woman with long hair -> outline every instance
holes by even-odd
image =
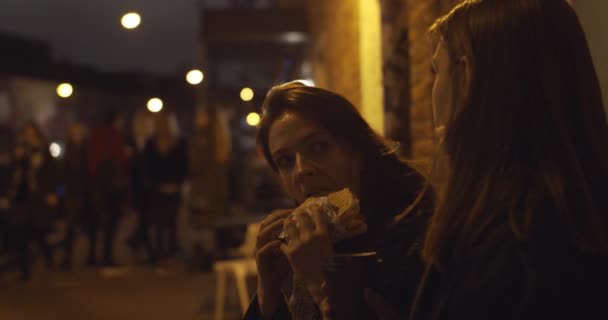
[[[132,117],[130,134],[127,139],[129,147],[129,160],[130,182],[132,198],[132,206],[138,218],[138,222],[137,229],[128,241],[129,248],[138,252],[140,248],[148,248],[150,239],[148,234],[149,224],[148,188],[145,175],[145,163],[146,165],[145,152],[146,146],[154,130],[154,120],[147,110],[140,109],[135,112]]]
[[[263,104],[263,116],[258,133],[258,144],[266,160],[275,172],[286,194],[298,205],[310,197],[319,197],[348,187],[360,201],[360,209],[368,227],[366,233],[351,239],[332,244],[324,227],[309,220],[298,224],[286,222],[293,209],[278,210],[270,214],[261,224],[256,247],[256,260],[258,268],[258,282],[257,297],[244,319],[315,319],[321,317],[316,305],[320,296],[322,261],[334,253],[347,253],[375,251],[384,259],[379,276],[374,280],[378,291],[387,296],[391,304],[405,312],[408,306],[400,303],[401,299],[413,296],[424,267],[416,249],[432,207],[431,193],[425,178],[396,154],[396,147],[378,135],[365,121],[353,105],[341,95],[319,88],[306,86],[296,81],[272,87]],[[282,289],[286,282],[294,284],[288,305],[282,298]],[[290,237],[287,245],[277,238],[284,226]],[[411,270],[407,275],[399,272],[403,267]],[[396,217],[405,212],[399,222],[395,223]],[[304,215],[297,215],[297,219],[305,219]],[[298,235],[311,234],[311,238]],[[313,216],[321,213],[314,211]]]
[[[149,223],[153,233],[154,240],[150,240],[148,250],[150,261],[154,263],[163,258],[174,258],[178,250],[177,235],[177,219],[182,187],[186,174],[187,156],[185,142],[172,131],[170,115],[164,112],[157,115],[156,132],[147,145],[145,151],[145,178],[149,186]]]
[[[432,25],[431,32],[435,37],[433,103],[436,125],[443,134],[441,147],[448,160],[449,179],[440,204],[431,221],[423,251],[428,268],[412,315],[412,319],[606,319],[605,299],[598,292],[605,291],[608,247],[608,204],[604,186],[608,177],[608,129],[598,81],[582,28],[573,10],[565,0],[467,0]]]

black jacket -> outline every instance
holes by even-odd
[[[608,319],[608,295],[605,290],[608,286],[608,257],[584,254],[563,241],[557,240],[548,245],[520,241],[514,238],[506,222],[486,237],[484,242],[465,256],[455,257],[442,273],[430,268],[426,271],[412,319],[427,320],[438,320],[465,319],[474,320],[491,319],[495,320],[520,319]]]

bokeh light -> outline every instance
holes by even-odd
[[[204,75],[202,71],[197,69],[195,69],[190,71],[189,71],[186,76],[186,79],[188,83],[192,85],[196,85],[200,84],[203,80],[204,79]]]
[[[246,102],[249,101],[251,101],[254,97],[254,92],[251,88],[247,87],[246,87],[241,90],[240,95],[241,99]]]
[[[57,91],[57,95],[62,98],[66,98],[70,97],[73,93],[74,90],[72,85],[68,83],[63,83],[59,84],[56,91]]]
[[[126,14],[122,16],[121,22],[122,26],[127,29],[134,29],[138,27],[141,23],[141,17],[138,13],[134,12],[131,12]]]
[[[162,100],[159,98],[152,98],[148,101],[147,106],[148,110],[151,112],[155,113],[160,112],[163,108],[164,105]]]
[[[255,112],[252,112],[247,115],[246,120],[247,124],[251,126],[257,126],[260,122],[261,119],[259,114]]]
[[[52,143],[51,143],[49,147],[49,151],[51,155],[53,158],[57,158],[61,155],[62,149],[60,145],[58,143],[54,142]]]

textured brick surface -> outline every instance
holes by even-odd
[[[358,0],[330,0],[310,0],[309,13],[312,36],[312,63],[314,76],[318,86],[340,93],[346,97],[357,106],[361,106],[359,56],[359,35]]]
[[[433,48],[427,30],[437,17],[446,12],[458,1],[454,0],[380,0],[383,12],[383,63],[386,111],[389,118],[386,132],[389,137],[405,142],[410,156],[415,159],[431,159],[436,149],[432,145],[434,140],[431,101],[433,78],[430,72],[430,64]],[[359,56],[358,9],[357,0],[311,0],[309,3],[310,23],[312,30],[312,40],[313,72],[318,85],[343,94],[357,106],[361,104],[360,85]]]
[[[415,158],[426,158],[430,157],[433,148],[428,146],[428,142],[433,140],[431,101],[431,94],[433,79],[430,73],[430,60],[432,53],[432,45],[427,30],[438,15],[437,8],[437,1],[425,0],[406,0],[407,5],[406,9],[409,14],[408,37],[410,45],[410,66],[411,88],[410,86],[411,105],[410,110],[412,146],[412,156]]]

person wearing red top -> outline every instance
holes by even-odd
[[[87,151],[87,165],[89,178],[91,185],[91,192],[92,212],[90,216],[89,230],[90,248],[89,264],[96,265],[96,238],[97,228],[101,226],[103,233],[103,266],[110,266],[115,265],[113,258],[113,250],[114,240],[121,212],[121,205],[124,200],[128,190],[128,168],[127,146],[124,138],[120,130],[121,124],[120,113],[115,109],[109,109],[106,114],[103,123],[91,131]]]

